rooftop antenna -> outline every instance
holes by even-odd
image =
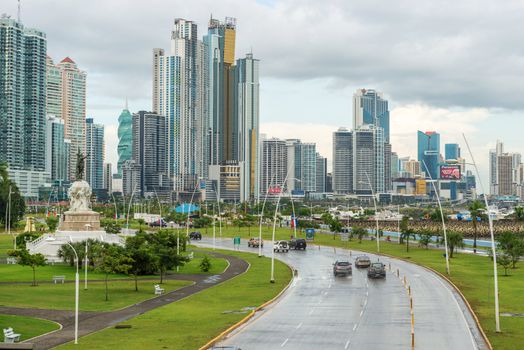
[[[18,5],[17,18],[19,23],[21,23],[21,5],[20,0],[18,0]]]

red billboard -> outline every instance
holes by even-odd
[[[453,180],[459,180],[461,179],[461,175],[460,166],[458,165],[442,165],[440,168],[440,179]]]
[[[271,194],[280,194],[281,192],[281,188],[277,186],[278,187],[269,187],[268,189],[268,193]]]

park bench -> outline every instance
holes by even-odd
[[[164,288],[161,288],[160,285],[156,285],[154,286],[155,290],[155,295],[162,295],[164,292]]]
[[[65,280],[65,276],[53,276],[53,278],[52,278],[55,285],[57,282],[61,282],[63,284]]]
[[[17,264],[17,259],[14,257],[7,257],[6,261],[8,265],[9,264]]]
[[[5,329],[3,329],[4,335],[4,342],[7,343],[13,343],[19,341],[20,339],[21,334],[16,334],[10,326],[9,328]]]

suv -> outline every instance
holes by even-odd
[[[289,248],[297,250],[297,249],[304,250],[306,249],[307,244],[305,239],[301,238],[294,238],[289,241]]]
[[[363,256],[358,256],[355,260],[355,267],[360,268],[366,268],[370,266],[371,265],[371,261],[369,257],[365,255],[361,255]]]
[[[274,252],[288,252],[289,250],[288,242],[286,241],[275,241],[274,246],[273,248]]]
[[[197,231],[192,231],[194,232],[190,232],[189,237],[190,239],[197,240],[201,240],[202,238],[202,237],[201,233]]]
[[[352,266],[350,262],[348,261],[336,261],[333,265],[333,273],[335,277],[339,275],[345,275],[343,276],[351,275],[352,273]]]
[[[375,262],[377,263],[372,263],[368,269],[368,270],[367,274],[368,278],[386,278],[386,273],[385,266],[384,264],[380,262]]]
[[[248,247],[256,247],[258,248],[259,246],[263,247],[263,240],[260,240],[259,242],[259,238],[253,237],[251,238],[250,238],[247,244],[248,244]]]

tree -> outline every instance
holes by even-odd
[[[519,261],[521,256],[524,255],[524,239],[522,235],[515,234],[510,232],[504,232],[497,236],[498,248],[511,259],[512,268],[516,268],[516,265]]]
[[[461,233],[453,231],[447,233],[447,238],[449,253],[449,257],[453,259],[453,254],[455,250],[455,249],[464,247],[463,236]]]
[[[409,252],[409,242],[410,238],[411,238],[415,239],[416,237],[415,231],[411,228],[409,226],[409,218],[405,216],[404,216],[400,224],[400,240],[402,243],[405,239],[406,241],[406,252]]]
[[[58,249],[57,256],[65,263],[69,263],[70,266],[74,266],[75,262],[76,256],[73,250],[69,244],[64,244]],[[71,244],[78,255],[79,263],[78,261],[79,268],[82,268],[85,257],[85,241],[80,242],[75,242]]]
[[[333,239],[335,239],[336,235],[336,233],[338,233],[342,231],[342,223],[337,219],[339,218],[335,218],[333,219],[332,219],[329,225],[330,225],[330,229],[333,233]]]
[[[116,245],[104,244],[98,255],[96,259],[96,270],[100,272],[105,274],[105,301],[108,301],[108,278],[109,274],[116,273],[123,273],[127,274],[130,269],[131,269],[133,260],[130,257],[126,256],[123,248]]]
[[[326,212],[321,215],[321,219],[324,224],[326,225],[330,225],[332,220],[333,220],[333,216],[329,213]]]
[[[209,227],[212,223],[212,219],[208,217],[202,217],[194,220],[193,225],[196,228],[205,228]]]
[[[50,232],[54,232],[55,231],[57,227],[59,222],[58,217],[54,216],[50,216],[46,218],[46,223],[48,228]]]
[[[199,266],[200,270],[204,272],[208,272],[211,268],[211,262],[207,255],[205,255],[202,260]]]
[[[524,221],[524,207],[515,207],[515,218],[519,221]]]
[[[41,233],[37,232],[25,232],[16,236],[16,243],[17,247],[25,247],[26,240],[27,241],[31,241],[36,239],[41,236]]]
[[[137,222],[139,225],[139,231],[142,231],[142,227],[145,223],[145,220],[140,218],[136,220],[138,221]]]
[[[40,266],[46,266],[46,260],[44,255],[39,253],[35,254],[31,254],[25,249],[18,249],[16,250],[12,250],[8,252],[8,256],[12,256],[17,258],[17,263],[22,266],[28,266],[32,268],[33,274],[33,281],[32,285],[35,286],[37,285],[36,280],[36,268]]]
[[[9,218],[10,227],[14,227],[18,221],[23,219],[25,212],[25,202],[15,182],[9,179],[9,176],[7,170],[7,165],[4,163],[0,163],[0,214],[0,223],[5,226],[7,209],[9,203],[10,201],[10,213]]]
[[[512,257],[505,253],[503,253],[498,255],[497,256],[497,264],[501,265],[504,268],[505,276],[508,276],[507,271],[510,266],[511,266],[512,262]]]
[[[431,231],[427,230],[422,232],[421,232],[419,236],[419,243],[427,249],[428,249],[429,245],[430,244],[432,240],[433,234]]]
[[[363,243],[362,242],[363,237],[367,234],[367,230],[359,226],[355,226],[351,228],[352,237],[353,235],[357,237],[359,241],[359,243]]]
[[[486,209],[484,203],[478,200],[474,200],[471,204],[468,209],[469,209],[474,228],[474,238],[473,247],[474,253],[476,253],[477,243],[477,234],[478,236],[477,227],[477,220],[481,218],[483,209]]]
[[[135,291],[138,291],[138,276],[141,275],[154,273],[157,268],[157,257],[153,254],[153,250],[147,239],[145,233],[138,233],[134,236],[128,237],[125,244],[125,254],[133,261],[130,263],[131,267],[129,271],[133,274],[135,281]]]
[[[118,223],[113,221],[114,220],[110,220],[106,222],[104,226],[104,230],[108,233],[115,234],[119,234],[121,231],[121,227]]]
[[[166,271],[178,266],[183,266],[189,259],[186,257],[177,254],[177,235],[171,230],[167,230],[163,229],[147,236],[149,242],[152,246],[153,253],[157,258],[157,267],[160,274],[160,283],[163,283],[163,277]],[[179,237],[180,247],[180,251],[185,251],[186,238],[184,234],[183,237]]]

